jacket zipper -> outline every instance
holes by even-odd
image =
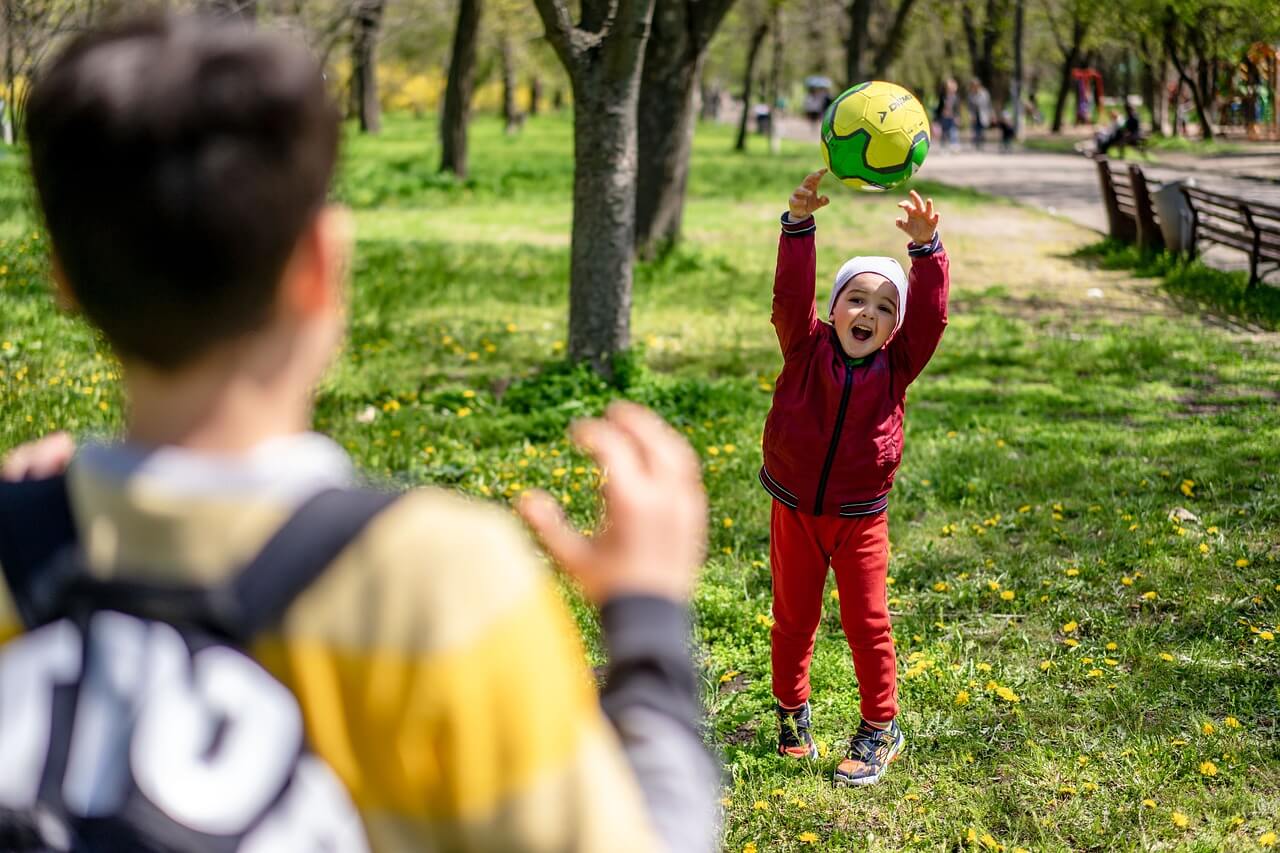
[[[848,364],[847,360],[841,359],[845,369],[844,383],[841,400],[831,440],[818,485],[815,503],[814,515],[821,516],[823,500],[827,482],[834,459],[847,409],[847,405],[853,382],[853,367]]]

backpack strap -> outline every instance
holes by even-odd
[[[57,553],[79,541],[72,516],[65,474],[46,479],[0,484],[0,570],[20,616],[27,627],[33,627],[37,620],[31,599],[31,588],[43,569]]]
[[[91,577],[85,568],[80,548],[64,548],[54,556],[30,591],[32,622],[41,625],[64,617],[81,618],[89,611],[106,609],[172,624],[193,624],[243,645],[279,620],[293,601],[330,566],[333,561],[398,494],[354,489],[332,489],[318,493],[303,504],[270,539],[257,556],[230,581],[219,586],[161,585],[124,579],[103,580]]]
[[[223,591],[227,595],[235,618],[227,627],[232,635],[247,641],[277,622],[297,596],[313,583],[374,518],[399,498],[400,494],[358,489],[334,489],[319,493],[306,502]]]

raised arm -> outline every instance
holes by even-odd
[[[829,198],[818,194],[818,186],[826,170],[822,169],[808,175],[789,199],[788,212],[782,217],[782,231],[779,242],[771,320],[776,330],[784,359],[798,352],[817,330],[819,323],[814,302],[816,267],[814,211],[829,204]]]
[[[920,374],[938,346],[947,322],[947,307],[949,291],[949,261],[941,245],[937,227],[940,217],[934,209],[932,198],[924,201],[913,189],[910,202],[900,203],[907,216],[896,221],[896,226],[912,239],[907,249],[911,259],[906,311],[902,326],[889,348],[894,363],[904,374],[908,384]]]

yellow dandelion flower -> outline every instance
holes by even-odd
[[[944,592],[949,589],[949,585],[945,582],[940,581],[933,584],[933,590],[936,592]]]
[[[1211,735],[1215,733],[1216,727],[1210,722],[1206,722],[1201,725],[1201,730],[1204,735]]]
[[[1079,641],[1072,638],[1067,638],[1063,640],[1064,645],[1070,648],[1074,648],[1079,646]]]
[[[456,410],[456,416],[459,418],[464,418],[472,414],[472,409],[464,406]]]
[[[1218,767],[1211,761],[1204,761],[1199,766],[1199,771],[1202,775],[1211,777],[1218,775]]]
[[[1134,581],[1132,577],[1126,576],[1122,576],[1121,581],[1122,585],[1127,586],[1131,586]]]
[[[1087,673],[1087,677],[1094,678],[1101,677],[1104,673],[1100,670],[1095,668],[1088,671]]]
[[[1012,601],[1015,597],[1015,592],[1012,590],[1005,590],[1000,593],[1000,598],[1005,601]]]
[[[1142,800],[1142,806],[1149,809],[1154,809],[1157,805],[1156,801],[1150,798]]]
[[[819,836],[811,831],[801,832],[797,837],[797,840],[803,843],[813,844],[819,842]]]
[[[758,853],[757,849],[757,845],[753,842],[748,842],[742,849],[742,853]]]
[[[999,698],[1010,703],[1016,703],[1020,702],[1020,698],[1014,691],[1007,687],[1001,686],[996,689],[996,693]]]
[[[1162,660],[1167,662],[1171,662],[1175,660],[1174,656],[1170,653],[1166,652],[1162,652],[1158,655]]]
[[[988,589],[991,591],[996,591],[1000,589],[1001,585],[999,581],[993,580],[989,580],[987,583]]]
[[[839,601],[839,590],[834,588],[831,591],[829,596],[832,601]]]
[[[992,666],[988,663],[983,662],[976,665],[976,670],[980,672],[992,672]]]
[[[1173,811],[1171,815],[1171,819],[1174,825],[1179,828],[1187,828],[1190,819],[1184,814],[1178,811]]]
[[[1066,634],[1074,633],[1079,627],[1076,621],[1072,620],[1062,625],[1061,631]]]
[[[1263,847],[1273,847],[1276,845],[1278,838],[1277,833],[1273,831],[1269,831],[1258,837],[1258,844]]]
[[[732,517],[724,517],[722,520],[722,524],[724,528],[729,528],[733,527],[734,523]]]
[[[1105,658],[1104,662],[1107,666],[1111,666],[1113,667],[1118,666],[1119,662],[1118,660],[1111,658]]]
[[[1238,568],[1242,568],[1250,566],[1250,561],[1246,558],[1240,558],[1235,561],[1235,566]]]
[[[736,670],[729,670],[723,674],[719,679],[720,683],[727,683],[740,673]]]
[[[954,701],[955,705],[964,705],[968,704],[970,700],[970,696],[969,692],[965,690],[961,690],[956,695]]]
[[[772,789],[771,794],[774,797],[781,797],[785,796],[785,790],[778,788],[774,788],[776,789]]]
[[[1157,599],[1157,594],[1154,590],[1143,593],[1141,597],[1145,600],[1151,601]]]
[[[505,328],[508,333],[514,333],[519,329],[515,323],[508,323]]]
[[[764,810],[768,808],[768,803],[763,800],[756,800],[753,805],[754,810]]]
[[[1077,577],[1080,573],[1078,568],[1071,567],[1066,569],[1064,573],[1069,577]]]
[[[1224,721],[1224,725],[1229,728],[1240,728],[1241,725],[1238,719],[1233,716],[1227,716]]]
[[[1043,671],[1047,671],[1053,666],[1053,662],[1050,660],[1042,660],[1039,665],[1039,668]]]
[[[1273,632],[1269,630],[1263,630],[1258,635],[1260,639],[1269,642],[1274,641],[1275,637]]]
[[[1212,535],[1219,533],[1219,528],[1216,526],[1210,526],[1206,529],[1206,533]]]
[[[467,389],[462,392],[462,396],[467,399],[473,399],[476,395],[475,390]]]

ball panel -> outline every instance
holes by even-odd
[[[833,102],[823,120],[821,145],[824,159],[832,173],[849,186],[864,190],[886,190],[907,179],[919,168],[928,152],[929,120],[922,104],[908,91],[894,84],[881,81],[870,81],[849,89]]]

